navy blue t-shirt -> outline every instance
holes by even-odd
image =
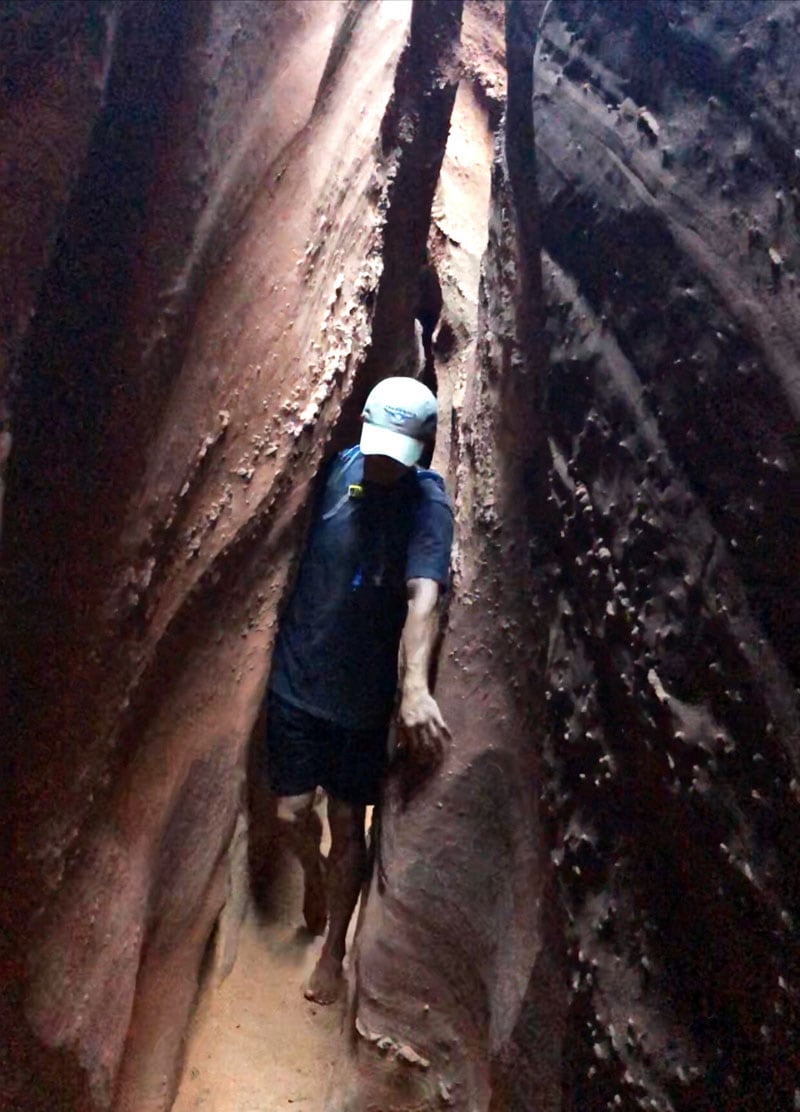
[[[390,486],[363,483],[363,456],[357,446],[335,456],[326,476],[291,600],[282,619],[274,651],[270,687],[279,697],[316,716],[355,730],[383,725],[391,715],[397,682],[397,655],[407,609],[407,580],[426,577],[447,584],[454,514],[441,477],[431,470],[413,469]]]

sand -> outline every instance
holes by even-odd
[[[172,1112],[275,1112],[292,1108],[308,1112],[321,1108],[332,1064],[341,1051],[340,1034],[345,1008],[344,1000],[326,1008],[305,1000],[301,991],[316,961],[322,942],[302,928],[302,883],[300,870],[293,860],[281,861],[270,897],[270,909],[260,912],[251,906],[243,922],[236,964],[223,984],[205,988],[191,1027],[183,1076]]]

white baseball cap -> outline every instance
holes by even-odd
[[[390,377],[381,381],[371,390],[362,413],[363,420],[360,449],[364,455],[385,455],[406,466],[412,466],[419,460],[425,448],[432,440],[435,433],[437,416],[437,402],[435,396],[424,384],[410,377]]]

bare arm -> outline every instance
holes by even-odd
[[[431,579],[410,579],[408,583],[408,611],[401,642],[403,656],[405,664],[399,713],[400,743],[418,763],[435,764],[441,759],[444,744],[450,736],[438,706],[429,688],[430,663],[439,628],[438,604],[439,584]]]

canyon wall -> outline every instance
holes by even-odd
[[[438,691],[455,739],[440,777],[410,797],[399,779],[388,789],[383,885],[373,880],[359,944],[358,989],[352,1008],[353,1049],[329,1108],[658,1109],[792,1109],[798,1103],[798,662],[797,653],[799,321],[797,285],[798,141],[796,4],[602,3],[509,4],[507,32],[509,90],[493,173],[491,237],[484,264],[476,355],[457,440],[458,534],[454,589]]]
[[[202,962],[233,962],[246,822],[244,779],[277,612],[301,541],[312,480],[326,451],[353,439],[361,401],[378,377],[413,366],[413,312],[425,243],[442,279],[444,325],[434,343],[442,420],[437,459],[457,496],[457,545],[436,691],[455,738],[440,772],[422,783],[400,764],[387,782],[377,866],[362,916],[349,1021],[329,1111],[409,1109],[713,1112],[787,1112],[799,1104],[797,914],[800,483],[798,479],[800,134],[797,108],[799,3],[752,0],[515,0],[467,2],[459,57],[461,4],[225,0],[51,4],[18,0],[2,10],[0,466],[7,460],[2,566],[5,739],[0,1023],[4,1032],[0,1107],[21,1111],[169,1108]]]
[[[33,134],[51,156],[69,152],[42,185],[41,216],[29,211],[28,240],[20,241],[11,209],[3,232],[26,264],[18,314],[36,308],[26,332],[19,325],[7,399],[11,432],[3,571],[4,646],[9,658],[3,863],[3,1107],[18,1109],[167,1109],[203,955],[222,906],[239,898],[229,856],[241,840],[246,752],[263,691],[276,612],[302,531],[310,486],[333,432],[344,435],[372,378],[410,358],[416,283],[455,90],[459,4],[222,3],[82,5],[70,9],[79,29],[90,28],[95,54],[45,24],[52,5],[18,4],[16,15],[34,29],[9,44],[23,73],[28,49],[55,78],[54,137]],[[33,171],[25,161],[6,160],[11,195],[23,192]],[[88,87],[83,107],[73,90]]]
[[[544,402],[552,451],[553,575],[559,613],[550,630],[545,802],[554,839],[552,855],[566,926],[572,985],[563,1082],[566,1108],[789,1109],[798,1101],[798,762],[798,556],[800,552],[798,457],[800,321],[796,283],[800,178],[796,38],[800,9],[796,4],[590,4],[557,2],[543,25],[536,70],[539,184],[551,353]]]
[[[11,446],[10,419],[8,408],[9,379],[17,364],[66,204],[85,158],[90,136],[102,104],[115,37],[116,12],[109,4],[37,5],[9,2],[0,14],[0,34],[2,38],[2,84],[0,88],[0,157],[3,169],[0,179],[0,315],[0,523],[1,527],[5,468]]]
[[[372,879],[357,942],[356,989],[351,1004],[351,1052],[333,1082],[328,1109],[560,1109],[563,1041],[568,1009],[558,905],[549,863],[539,800],[544,742],[546,630],[555,604],[543,589],[539,536],[546,518],[548,448],[541,415],[546,359],[532,114],[533,34],[542,5],[510,8],[505,33],[508,86],[493,159],[487,248],[482,268],[474,349],[450,447],[457,506],[454,576],[445,638],[437,672],[437,697],[454,739],[435,778],[421,784],[401,765],[390,778],[382,806],[380,864]],[[465,197],[450,199],[456,213]]]

